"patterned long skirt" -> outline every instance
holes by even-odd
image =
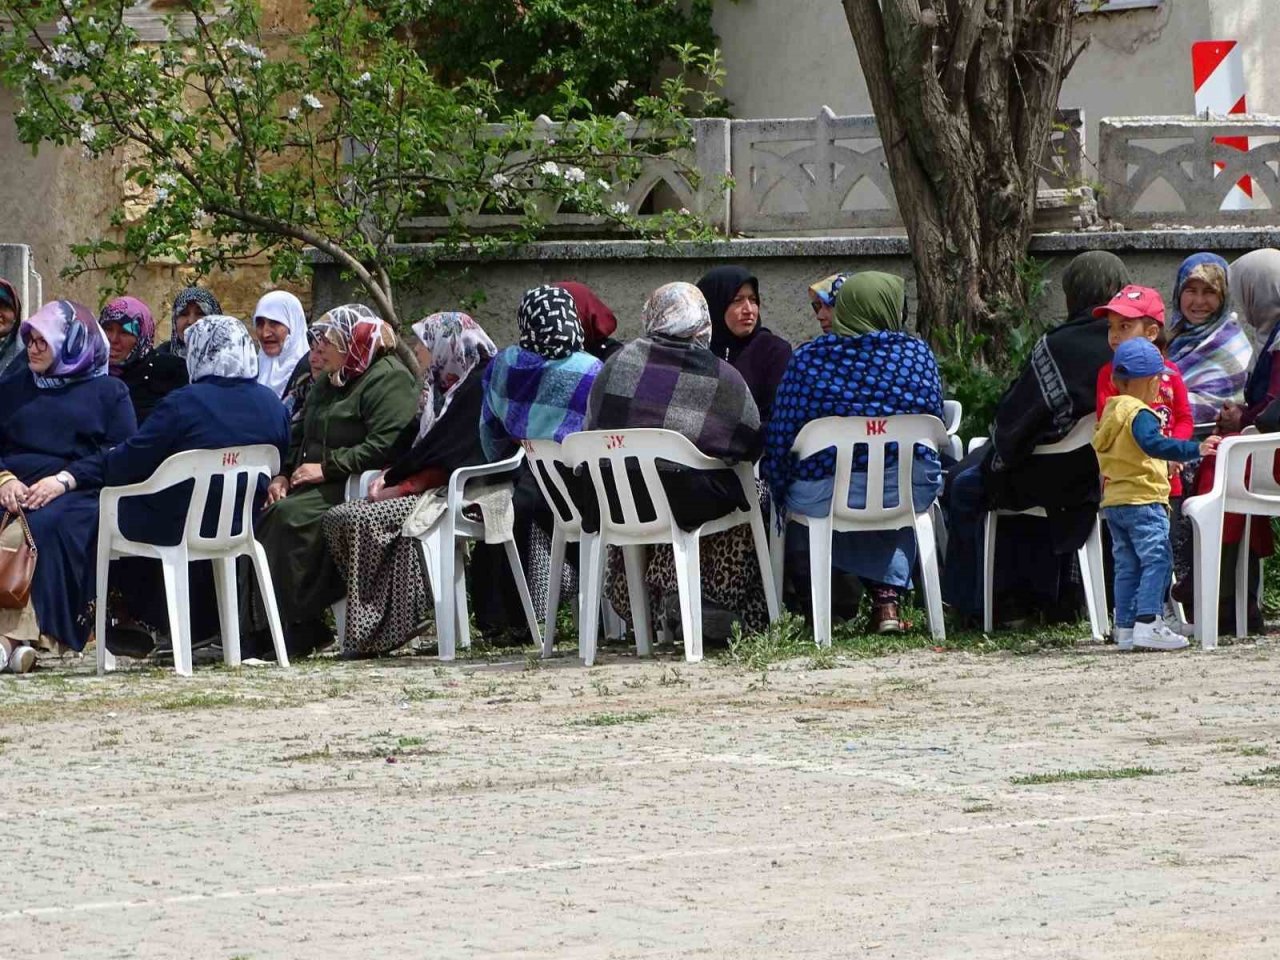
[[[433,611],[432,595],[417,540],[401,536],[401,529],[418,499],[410,495],[381,502],[352,501],[333,508],[324,516],[322,531],[330,554],[347,581],[346,632],[339,640],[343,657],[368,657],[392,651],[415,637],[417,628]]]
[[[742,525],[702,538],[700,544],[701,591],[704,603],[709,602],[736,613],[746,628],[758,631],[768,625],[768,611],[750,526]],[[678,587],[673,551],[668,544],[651,548],[645,574],[651,602],[664,595],[677,593]],[[604,593],[620,617],[630,622],[630,601],[621,549],[610,547]]]

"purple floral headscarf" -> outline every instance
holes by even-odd
[[[137,298],[127,296],[114,299],[107,303],[100,314],[99,323],[104,329],[109,322],[119,324],[125,332],[134,336],[137,341],[129,354],[120,364],[110,364],[110,373],[117,376],[152,351],[156,329],[156,323],[148,306]]]
[[[87,307],[70,300],[58,300],[47,303],[36,313],[21,324],[20,333],[24,345],[28,344],[33,330],[46,341],[54,356],[54,363],[42,374],[33,374],[36,385],[42,389],[52,389],[108,374],[109,344],[97,321]]]

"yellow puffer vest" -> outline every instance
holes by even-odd
[[[1167,462],[1149,456],[1141,449],[1133,435],[1132,427],[1135,417],[1144,410],[1153,412],[1147,404],[1137,398],[1118,394],[1109,399],[1092,441],[1105,482],[1101,506],[1136,505],[1168,502],[1170,490]]]

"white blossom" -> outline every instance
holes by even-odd
[[[368,83],[372,78],[370,72],[366,71],[356,78],[355,83],[358,86]]]
[[[87,146],[91,145],[97,133],[96,128],[91,122],[85,121],[80,125],[79,137],[80,141]]]
[[[308,93],[301,98],[304,105],[313,110],[318,110],[322,108],[323,104],[315,95]]]
[[[169,195],[169,189],[162,187],[156,187],[154,192],[157,203],[161,203],[167,200]]]
[[[266,59],[266,53],[259,47],[236,38],[230,38],[224,42],[223,47],[226,49],[237,51],[248,57],[252,60],[260,62]]]
[[[71,22],[67,17],[63,16],[57,22],[56,27],[56,31],[59,35],[63,35],[69,32],[72,26]]]
[[[612,188],[611,184],[609,184],[606,180],[602,179],[597,179],[596,184],[602,191],[609,192]]]
[[[237,93],[242,93],[246,88],[246,83],[242,77],[232,76],[226,79],[225,84],[229,89]]]
[[[490,182],[493,188],[498,189],[502,189],[510,184],[510,178],[502,173],[496,173],[490,178]]]
[[[55,74],[54,68],[46,61],[41,58],[32,61],[32,69],[36,72],[48,78],[53,78]]]
[[[585,182],[585,174],[583,170],[575,166],[569,166],[563,172],[563,176],[566,181],[572,183],[581,183]]]
[[[560,176],[560,170],[557,164],[551,161],[547,161],[539,167],[539,171],[547,176],[554,177]]]
[[[610,89],[611,93],[615,98],[619,98],[630,85],[629,81],[625,79],[620,79],[613,84]]]
[[[611,208],[612,212],[617,215],[627,215],[630,211],[628,204],[623,201],[616,201]]]
[[[72,94],[67,97],[67,102],[73,111],[79,112],[83,107],[83,97],[78,94]]]
[[[298,107],[292,107],[287,112],[287,118],[291,121],[296,121],[301,113]]]

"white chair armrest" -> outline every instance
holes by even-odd
[[[974,437],[970,439],[967,449],[967,453],[971,454],[976,450],[984,446],[989,442],[989,438],[985,437]]]
[[[960,426],[963,415],[963,409],[961,404],[957,401],[949,401],[943,402],[943,420],[946,431],[949,435],[956,433]]]
[[[501,461],[456,469],[451,476],[448,488],[447,501],[451,510],[460,506],[467,483],[476,479],[504,474],[516,469],[525,461],[525,450],[520,446],[515,454]]]

